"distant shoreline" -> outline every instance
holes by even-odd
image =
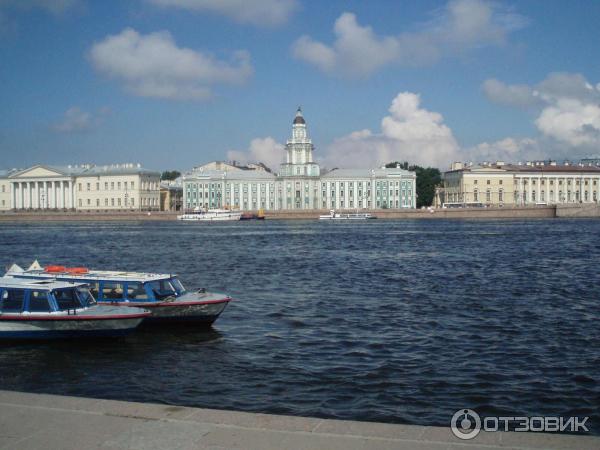
[[[523,207],[508,207],[453,209],[444,209],[424,210],[420,209],[400,210],[369,210],[368,212],[381,219],[509,219],[573,217],[588,218],[600,217],[600,204],[570,204],[568,205],[558,205]],[[34,211],[28,212],[11,212],[0,212],[0,223],[15,222],[49,222],[58,221],[63,222],[70,221],[74,222],[85,221],[175,221],[179,212],[47,212]],[[319,215],[329,213],[325,210],[308,210],[304,211],[265,211],[266,220],[317,220]]]

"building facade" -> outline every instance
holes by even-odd
[[[506,164],[501,162],[473,165],[454,163],[452,169],[443,174],[442,186],[436,190],[435,206],[480,204],[490,206],[521,206],[542,204],[577,203],[591,203],[600,201],[600,167],[590,164],[558,164],[554,162],[538,161],[521,164]]]
[[[183,206],[183,190],[180,177],[179,179],[172,181],[161,181],[160,186],[160,211],[181,211]]]
[[[398,168],[360,169],[336,169],[323,173],[313,156],[314,150],[302,112],[299,108],[293,121],[291,139],[287,140],[285,160],[281,165],[278,175],[262,170],[213,170],[211,165],[204,165],[211,168],[195,170],[183,176],[183,199],[184,209],[228,208],[246,210],[368,209],[385,208],[416,208],[416,173]]]
[[[80,210],[85,211],[114,210],[159,210],[159,191],[160,173],[144,169],[138,164],[123,164],[107,166],[83,165],[62,167],[37,165],[24,170],[13,170],[0,178],[0,192],[5,184],[9,191],[6,209],[21,210]]]

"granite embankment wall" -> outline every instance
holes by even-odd
[[[380,219],[501,219],[556,218],[600,218],[600,205],[594,204],[574,204],[572,205],[558,205],[527,207],[513,207],[491,208],[417,210],[393,210],[385,209],[368,211]],[[46,212],[33,211],[29,212],[6,212],[0,213],[0,222],[88,221],[175,221],[178,213],[172,212],[102,212]],[[291,220],[316,220],[320,214],[328,214],[328,210],[312,210],[308,211],[266,211],[266,219]]]

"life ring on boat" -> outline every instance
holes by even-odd
[[[66,271],[71,274],[85,274],[89,273],[89,270],[87,268],[83,267],[74,267],[72,268],[67,268]]]
[[[50,266],[45,267],[44,271],[48,273],[61,273],[66,271],[66,266],[52,265]]]

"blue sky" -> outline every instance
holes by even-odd
[[[327,166],[372,167],[393,159],[444,167],[452,160],[521,160],[543,158],[573,159],[600,153],[600,62],[597,49],[600,38],[600,2],[454,0],[449,2],[262,0],[152,0],[120,1],[58,0],[0,0],[0,168],[21,167],[37,163],[53,164],[139,162],[150,168],[183,170],[214,159],[262,160],[273,167],[281,158],[297,105],[302,105],[319,161]]]

